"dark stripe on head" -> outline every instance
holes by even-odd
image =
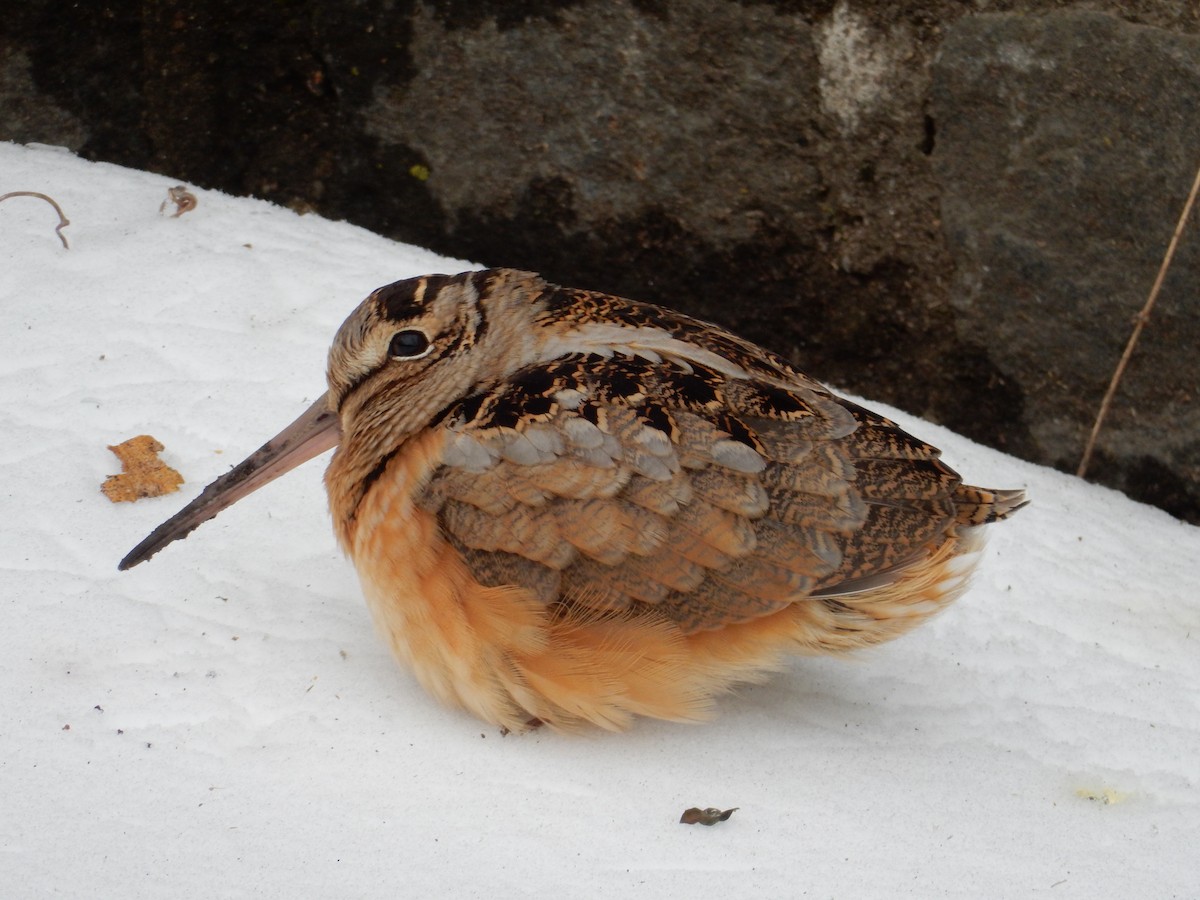
[[[476,313],[479,320],[475,330],[474,339],[476,343],[482,340],[488,329],[488,323],[484,299],[489,293],[493,274],[493,270],[482,270],[472,274],[472,281],[478,297],[476,304]]]
[[[456,332],[454,339],[447,345],[445,349],[437,353],[437,358],[448,357],[452,357],[458,355],[461,348],[471,336],[465,324],[461,322],[456,322],[457,327],[452,330]],[[445,333],[438,335],[435,340],[441,340],[445,335]]]
[[[458,284],[463,284],[483,273],[477,272],[465,272],[455,275],[431,275],[402,280],[377,289],[375,293],[376,299],[383,316],[392,321],[406,321],[422,313],[447,286]]]
[[[424,301],[437,290],[432,283],[437,276],[429,276],[401,280],[380,288],[375,293],[377,304],[382,316],[390,321],[401,321],[410,319],[424,310]]]

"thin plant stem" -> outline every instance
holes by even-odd
[[[1133,329],[1101,403],[1080,463],[1076,473],[1078,477],[1085,477],[1102,424],[1110,408],[1121,378],[1127,366],[1140,335],[1148,320],[1174,256],[1181,235],[1200,191],[1200,167],[1196,175],[1146,302],[1135,318]]]
[[[14,191],[0,195],[0,203],[12,197],[28,196],[42,199],[51,205],[59,215],[60,221],[55,230],[65,249],[70,249],[66,236],[62,233],[62,229],[70,224],[70,220],[66,217],[58,203],[52,198],[44,193],[29,191]]]

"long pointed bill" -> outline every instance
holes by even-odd
[[[123,571],[148,559],[171,542],[185,537],[201,524],[254,491],[310,459],[336,446],[341,438],[338,416],[328,409],[327,395],[323,395],[292,423],[234,468],[211,483],[189,504],[157,528],[120,562],[118,568]]]

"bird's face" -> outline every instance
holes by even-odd
[[[429,424],[440,411],[472,391],[481,381],[502,377],[510,366],[524,365],[532,344],[529,293],[522,291],[518,273],[484,271],[452,276],[434,275],[400,281],[376,290],[343,322],[330,348],[327,373],[329,406],[341,420],[343,452],[371,455],[386,453]]]

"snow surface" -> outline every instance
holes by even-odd
[[[70,251],[57,241],[51,207],[30,198],[0,203],[0,414],[4,479],[0,544],[0,897],[167,897],[1195,897],[1200,896],[1200,530],[1111,491],[1005,456],[896,411],[884,411],[944,450],[948,461],[978,485],[1028,488],[1034,504],[995,528],[972,590],[936,622],[854,659],[801,659],[770,682],[727,697],[715,722],[699,727],[643,721],[630,734],[508,735],[434,703],[394,661],[374,633],[352,569],[334,546],[316,460],[280,480],[129,573],[115,563],[156,524],[290,420],[323,390],[324,351],[339,322],[374,287],[405,276],[470,267],[354,228],[256,201],[197,191],[199,208],[177,219],[159,213],[171,179],[79,160],[61,149],[0,144],[0,190],[44,190],[65,207]],[[110,504],[98,486],[120,467],[105,445],[150,432],[187,480],[180,494],[133,504]],[[710,828],[677,823],[686,806],[740,807],[730,820]]]

